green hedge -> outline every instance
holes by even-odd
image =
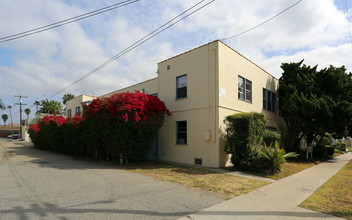
[[[265,131],[266,119],[264,114],[260,113],[240,113],[228,116],[227,116],[224,122],[226,123],[226,134],[225,136],[226,140],[225,149],[224,149],[227,154],[231,154],[231,161],[235,167],[248,170],[255,169],[255,165],[259,155],[258,147],[260,147]]]

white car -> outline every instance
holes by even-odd
[[[19,134],[11,134],[13,135],[8,135],[7,138],[10,139],[18,139],[19,138]]]

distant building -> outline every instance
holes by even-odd
[[[65,114],[67,118],[72,117],[76,115],[81,115],[83,108],[82,110],[82,105],[83,103],[90,104],[90,103],[93,99],[97,98],[96,96],[86,95],[80,95],[66,102],[66,107]]]

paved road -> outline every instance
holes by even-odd
[[[134,219],[177,219],[223,201],[218,195],[198,190],[185,188],[179,185],[166,182],[158,182],[147,176],[114,168],[112,165],[106,165],[94,162],[81,161],[65,156],[38,150],[23,142],[14,142],[0,138],[0,219]]]

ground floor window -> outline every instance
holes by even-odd
[[[176,124],[176,144],[186,145],[187,143],[187,121],[177,121]]]

